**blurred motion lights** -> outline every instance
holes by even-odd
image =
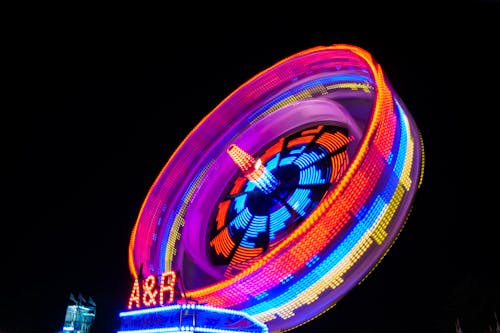
[[[167,162],[148,192],[132,232],[129,249],[129,268],[135,278],[142,264],[144,274],[153,276],[144,299],[132,295],[129,309],[141,302],[149,306],[166,304],[167,286],[153,279],[169,271],[181,271],[187,297],[209,306],[246,313],[266,325],[270,332],[285,331],[305,323],[332,307],[373,269],[395,241],[407,218],[423,175],[423,146],[418,128],[404,104],[391,86],[381,67],[367,51],[353,45],[336,44],[309,49],[290,56],[253,77],[228,96],[191,131]]]

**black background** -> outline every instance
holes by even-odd
[[[433,7],[392,7],[359,15],[358,8],[345,9],[311,3],[293,7],[289,13],[271,10],[263,5],[240,4],[242,9],[211,13],[193,5],[197,11],[151,8],[138,14],[133,6],[122,12],[119,6],[103,13],[99,8],[33,8],[8,28],[4,52],[10,59],[4,62],[5,78],[2,130],[2,278],[0,288],[0,333],[55,332],[61,329],[70,293],[91,297],[98,304],[93,333],[117,332],[119,312],[125,310],[132,283],[126,258],[130,233],[149,188],[174,150],[201,119],[248,79],[286,57],[314,46],[348,43],[365,48],[379,62],[421,130],[425,151],[424,180],[405,228],[387,256],[364,283],[355,288],[331,310],[294,332],[453,332],[458,317],[465,333],[482,331],[495,324],[494,313],[500,314],[500,291],[497,165],[498,82],[499,6],[491,1],[459,7],[447,7],[439,12]]]

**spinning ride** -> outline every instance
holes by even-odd
[[[145,275],[160,275],[166,271],[181,271],[188,298],[210,306],[244,312],[266,325],[270,332],[286,331],[305,323],[332,307],[376,266],[396,239],[408,216],[423,174],[423,146],[418,128],[404,104],[391,86],[381,67],[365,50],[352,45],[336,44],[312,48],[290,56],[253,77],[226,98],[196,126],[182,142],[161,171],[146,197],[132,233],[129,249],[129,267],[133,276],[137,277],[140,267]]]

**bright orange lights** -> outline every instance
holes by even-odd
[[[279,183],[272,173],[268,172],[265,167],[261,159],[256,159],[248,153],[233,143],[227,150],[228,153],[233,160],[244,174],[247,179],[252,182],[261,190],[265,193],[269,193],[273,191]]]
[[[174,302],[176,279],[176,273],[173,271],[169,271],[162,274],[160,284],[157,283],[157,278],[153,275],[149,275],[147,278],[143,279],[136,278],[133,285],[129,300],[128,309],[146,307],[152,307],[158,304],[161,306],[172,303]],[[164,297],[166,293],[168,293],[168,297]],[[142,303],[141,300],[141,294],[142,296]],[[141,279],[143,283],[140,283]]]

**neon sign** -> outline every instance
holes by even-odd
[[[162,273],[159,284],[157,277],[153,275],[150,275],[145,278],[136,277],[132,289],[129,299],[128,309],[147,307],[161,306],[173,303],[176,292],[176,273],[172,271]]]

